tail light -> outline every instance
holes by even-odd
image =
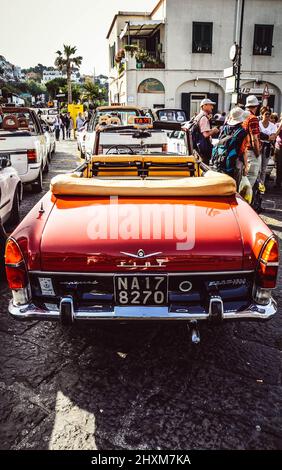
[[[8,284],[10,288],[13,292],[13,296],[14,304],[18,305],[22,305],[28,303],[30,296],[30,287],[29,282],[28,275],[25,262],[23,255],[16,241],[11,238],[9,238],[6,244],[5,257],[6,273]]]
[[[162,147],[162,151],[163,153],[167,153],[168,149],[168,145],[167,144],[163,144]]]
[[[37,161],[37,154],[36,149],[30,149],[28,150],[27,151],[28,163],[36,163]]]
[[[279,260],[279,249],[277,240],[274,238],[270,238],[264,246],[260,255],[258,262],[258,266],[256,276],[256,285],[262,288],[270,289],[275,288],[277,279]]]

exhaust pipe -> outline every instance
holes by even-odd
[[[191,331],[191,339],[193,344],[199,344],[200,342],[200,333],[198,328],[198,324],[197,321],[192,321],[187,324],[187,326],[190,333]]]

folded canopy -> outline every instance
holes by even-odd
[[[142,179],[138,178],[134,179],[121,179],[103,178],[95,177],[91,178],[79,177],[76,173],[70,174],[58,175],[51,180],[51,190],[54,195],[93,196],[177,196],[229,196],[236,193],[236,183],[232,178],[226,175],[212,171],[207,171],[204,176],[198,177],[190,177],[162,179]]]

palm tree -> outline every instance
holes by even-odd
[[[96,100],[99,100],[100,95],[99,86],[89,81],[83,85],[83,98],[90,102],[95,103]]]
[[[71,75],[72,72],[75,67],[79,68],[81,64],[82,60],[82,56],[74,56],[77,50],[78,49],[74,46],[63,45],[63,52],[59,51],[56,52],[57,56],[55,61],[55,65],[60,71],[66,72],[67,76],[68,94],[68,103],[71,104],[72,102]]]

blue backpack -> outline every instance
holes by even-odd
[[[226,125],[223,129],[220,135],[219,141],[217,145],[213,147],[211,160],[211,164],[217,171],[232,175],[236,166],[236,161],[241,157],[240,152],[241,146],[245,137],[246,137],[247,133],[241,126],[238,128],[233,129]]]

